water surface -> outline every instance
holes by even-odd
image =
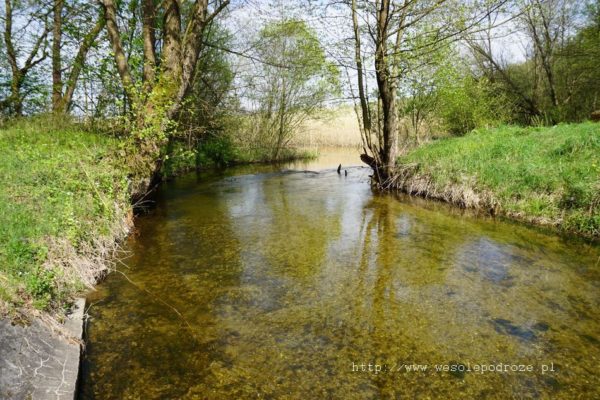
[[[283,167],[249,167],[216,174],[189,175],[163,186],[157,197],[157,208],[137,220],[137,230],[127,243],[124,263],[88,299],[90,317],[80,397],[104,399],[302,399],[453,398],[592,398],[600,396],[600,287],[600,248],[581,242],[568,242],[553,234],[516,224],[471,216],[438,203],[373,193],[368,183],[369,169],[349,167],[347,177],[332,170],[313,172],[309,163],[290,171]],[[474,372],[474,365],[532,365],[533,372]],[[406,364],[427,366],[426,371],[407,371]],[[454,365],[455,371],[436,371],[435,365]]]

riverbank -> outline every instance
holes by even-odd
[[[15,320],[40,311],[51,315],[59,322],[69,310],[75,295],[92,286],[110,270],[115,261],[120,241],[126,237],[133,225],[130,173],[122,137],[95,131],[69,120],[42,116],[12,121],[0,128],[0,175],[2,182],[0,189],[0,318],[5,317]],[[206,168],[222,167],[229,165],[272,162],[264,152],[251,153],[232,144],[221,141],[208,142],[197,152],[174,149],[164,171],[165,178],[201,167]],[[280,155],[279,162],[316,157],[314,153],[286,148]]]
[[[579,124],[563,124],[552,127],[521,127],[507,126],[491,129],[475,130],[463,137],[438,140],[418,148],[399,158],[397,173],[390,186],[410,194],[441,200],[463,207],[479,209],[494,215],[500,215],[534,224],[554,227],[562,231],[575,233],[588,237],[600,237],[600,124],[588,122]]]
[[[74,399],[78,374],[84,304],[74,298],[94,285],[112,269],[118,257],[119,245],[133,227],[133,207],[131,193],[130,171],[125,151],[125,140],[121,137],[91,129],[66,119],[43,116],[11,121],[0,129],[0,177],[2,181],[0,188],[0,342],[3,354],[0,358],[0,398],[53,398],[60,395]],[[171,164],[170,171],[176,174],[188,168],[198,167],[194,165]],[[295,158],[305,153],[294,153]],[[245,161],[234,158],[235,163]],[[206,168],[212,164],[205,161]]]
[[[0,190],[0,313],[13,318],[22,310],[32,309],[56,313],[58,318],[69,308],[74,294],[94,284],[110,267],[110,260],[117,248],[117,243],[127,235],[132,225],[133,217],[128,190],[128,170],[121,153],[119,139],[90,132],[65,120],[41,117],[15,121],[0,130],[0,175],[3,181]]]

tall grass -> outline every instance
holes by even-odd
[[[350,107],[341,107],[337,109],[329,112],[320,119],[308,119],[291,143],[296,146],[312,148],[327,147],[361,147],[361,135],[355,111]]]

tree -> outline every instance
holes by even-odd
[[[559,47],[565,44],[569,28],[572,18],[571,14],[572,10],[571,4],[571,0],[552,0],[543,2],[539,0],[526,0],[523,16],[523,21],[533,47],[533,60],[541,69],[545,78],[546,86],[551,108],[559,108],[559,100],[556,85],[556,75],[555,71],[556,59],[556,54]]]
[[[153,181],[158,179],[170,133],[185,99],[193,85],[198,58],[203,45],[202,37],[205,29],[218,14],[229,4],[229,0],[217,1],[213,3],[211,13],[208,0],[197,0],[183,10],[177,0],[165,0],[160,3],[163,18],[161,24],[155,16],[158,14],[153,1],[144,1],[143,8],[142,28],[144,47],[144,81],[142,86],[136,81],[124,49],[121,32],[118,22],[117,6],[114,0],[103,0],[107,32],[122,85],[131,106],[131,115],[134,126],[133,134],[136,183],[135,191],[139,196],[149,189]],[[155,57],[156,43],[152,42],[158,31],[162,36],[162,45],[160,55]]]
[[[400,131],[404,131],[405,135],[400,141],[400,146],[405,148],[420,144],[427,134],[432,133],[432,126],[439,125],[441,102],[441,95],[444,89],[451,85],[454,73],[460,58],[456,54],[455,46],[447,45],[423,55],[417,59],[411,57],[403,59],[400,68],[404,72],[399,78],[399,105]],[[413,39],[415,45],[422,40],[422,35],[416,34]],[[411,133],[414,139],[410,139]]]
[[[105,26],[105,20],[102,12],[94,11],[97,15],[96,21],[92,27],[85,33],[81,33],[87,27],[86,24],[70,23],[64,24],[64,20],[63,15],[65,7],[65,0],[54,0],[53,7],[52,42],[52,110],[56,113],[64,113],[69,111],[71,107],[74,93],[88,53],[93,46],[96,39]],[[70,71],[66,82],[63,82],[63,64],[64,60],[63,55],[63,30],[78,32],[76,39],[80,41],[78,49],[75,56],[71,61],[70,66]],[[70,12],[83,13],[83,6],[78,7],[75,4],[75,9]]]
[[[362,131],[366,147],[361,159],[371,166],[376,173],[378,180],[382,181],[392,174],[397,156],[398,124],[396,97],[400,47],[403,31],[403,26],[409,9],[408,5],[396,13],[396,6],[389,0],[384,0],[376,2],[374,10],[375,16],[375,26],[368,26],[369,33],[374,42],[375,48],[375,70],[378,92],[378,108],[382,115],[377,119],[383,123],[377,126],[377,140],[371,141],[372,128],[372,112],[366,97],[365,81],[361,49],[360,30],[356,0],[352,0],[351,7],[355,45],[355,57],[360,103],[362,111]],[[372,7],[368,3],[364,6],[368,9]],[[372,156],[367,155],[367,149],[371,152]],[[390,50],[390,40],[394,37]]]
[[[503,13],[511,14],[511,10],[499,9],[494,12],[489,12],[480,30],[473,33],[464,35],[464,40],[471,52],[477,69],[475,73],[481,75],[490,82],[501,84],[502,89],[512,98],[526,120],[541,114],[539,102],[532,90],[521,84],[519,77],[519,71],[515,70],[504,57],[505,56],[494,47],[498,45],[494,39],[496,34],[495,30],[497,25],[497,21]],[[521,10],[512,10],[513,14],[519,15]],[[502,34],[507,35],[503,31]]]
[[[288,19],[269,24],[261,30],[254,46],[256,50],[256,58],[261,61],[255,75],[250,77],[250,85],[254,92],[252,97],[258,102],[259,127],[263,138],[262,143],[272,149],[272,159],[278,159],[282,150],[308,117],[315,116],[327,98],[338,91],[339,85],[338,79],[339,73],[337,68],[326,59],[324,50],[321,46],[316,35],[302,20]]]
[[[9,114],[22,115],[24,98],[27,93],[22,93],[23,87],[26,83],[27,76],[35,67],[47,58],[47,37],[50,26],[47,21],[48,10],[36,4],[20,3],[13,0],[5,0],[4,33],[4,42],[6,49],[6,54],[11,71],[10,86],[10,96],[0,102],[0,109],[7,110]],[[25,13],[24,21],[17,27],[19,45],[16,45],[13,35],[15,30],[15,20],[14,15],[15,11],[21,11]]]
[[[350,5],[354,38],[354,50],[358,90],[361,111],[360,118],[364,152],[361,159],[373,168],[377,181],[382,182],[392,176],[398,152],[398,119],[397,98],[398,82],[401,72],[400,68],[401,54],[406,52],[407,36],[414,27],[424,23],[440,9],[444,1],[428,1],[418,2],[411,0],[396,1],[390,0],[378,0],[374,4],[364,1],[360,8],[356,0],[351,0]],[[372,105],[367,98],[367,93],[362,38],[363,28],[358,20],[366,21],[365,25],[374,53],[375,79],[377,83],[377,103]],[[445,25],[441,24],[436,31],[437,35],[429,37],[430,46],[444,36]],[[368,16],[358,17],[360,11]]]
[[[380,184],[392,177],[398,152],[398,113],[397,98],[399,81],[407,71],[402,68],[411,64],[402,62],[407,59],[418,59],[454,40],[478,25],[489,13],[499,8],[507,0],[491,1],[487,7],[482,9],[477,2],[456,2],[449,0],[378,0],[374,2],[351,0],[349,4],[353,30],[354,59],[360,111],[358,115],[362,133],[364,153],[360,158],[374,169],[376,179]],[[365,61],[373,50],[374,73],[377,86],[377,102],[368,101],[367,81],[368,77]],[[368,46],[364,46],[364,37],[369,41]]]
[[[221,49],[226,48],[230,46],[231,37],[228,31],[217,24],[212,24],[206,31],[203,40],[205,47],[200,56],[196,68],[196,76],[192,87],[178,119],[178,128],[171,136],[171,144],[168,155],[171,162],[167,165],[167,169],[180,158],[194,158],[197,167],[201,161],[200,151],[202,147],[209,147],[213,144],[219,142],[229,150],[230,138],[228,129],[235,120],[232,115],[238,108],[238,102],[237,97],[233,95],[233,84],[235,76],[229,60]],[[226,165],[228,160],[222,159],[221,163]]]
[[[525,49],[525,62],[516,63],[502,58],[498,44],[494,42],[494,36],[507,33],[493,32],[493,17],[489,17],[488,28],[466,38],[468,44],[474,55],[478,68],[490,82],[496,82],[502,85],[501,89],[512,98],[520,110],[513,121],[524,123],[555,123],[567,120],[578,120],[580,113],[572,103],[579,103],[575,93],[581,94],[579,85],[590,75],[595,68],[586,62],[580,63],[594,53],[592,46],[584,52],[576,43],[584,30],[578,29],[577,25],[580,20],[577,16],[586,2],[579,2],[572,0],[524,0],[515,2],[510,12],[514,15],[513,32],[507,32],[512,41],[521,40]],[[589,114],[589,108],[585,107],[583,114]]]
[[[441,121],[444,129],[452,135],[463,135],[476,128],[493,126],[502,123],[509,122],[514,113],[513,105],[511,99],[505,95],[497,83],[490,82],[485,76],[475,76],[469,68],[457,62],[454,66],[446,70],[445,82],[436,91],[438,102],[437,114]]]
[[[600,2],[590,2],[584,11],[585,22],[582,28],[557,50],[555,68],[558,93],[563,93],[563,99],[561,107],[561,113],[563,118],[570,121],[579,121],[589,118],[591,112],[600,108],[600,69],[598,65],[600,58]]]

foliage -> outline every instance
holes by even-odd
[[[398,160],[401,165],[417,163],[421,174],[431,177],[436,187],[442,190],[458,185],[482,193],[489,192],[499,202],[502,213],[530,220],[560,225],[561,229],[577,231],[592,236],[600,236],[600,126],[594,123],[568,124],[563,124],[549,128],[539,127],[524,128],[509,126],[474,131],[461,138],[443,139],[421,147]]]
[[[206,31],[204,40],[205,44],[196,67],[197,78],[185,104],[180,120],[180,125],[183,131],[191,129],[198,126],[202,128],[202,133],[217,133],[223,126],[222,119],[227,117],[228,113],[237,106],[237,99],[232,96],[234,79],[235,75],[230,62],[222,49],[231,46],[231,36],[229,32],[218,24],[214,24]]]
[[[184,171],[214,163],[223,166],[228,165],[235,157],[228,131],[234,129],[236,118],[230,114],[238,108],[237,100],[233,95],[233,87],[234,73],[230,64],[223,51],[218,50],[227,47],[230,43],[230,36],[228,32],[217,24],[213,24],[207,32],[205,39],[205,46],[200,55],[196,69],[197,78],[194,83],[190,94],[183,105],[181,113],[179,117],[177,129],[172,132],[170,147],[168,153],[169,158],[165,166],[164,174],[168,176]]]
[[[197,164],[205,166],[211,165],[220,167],[224,167],[229,165],[236,161],[237,157],[237,152],[231,140],[228,136],[222,135],[209,138],[200,144],[197,157]]]
[[[582,29],[559,51],[556,68],[558,80],[557,84],[560,92],[566,94],[568,100],[564,102],[559,110],[558,120],[565,121],[580,121],[589,118],[591,112],[600,108],[600,104],[598,100],[600,96],[600,69],[598,65],[600,58],[600,11],[600,3],[596,2],[595,8],[591,6],[588,11],[589,15],[589,24]]]
[[[501,124],[509,121],[515,109],[509,98],[505,96],[496,83],[490,82],[485,76],[475,76],[467,65],[461,62],[456,50],[450,46],[445,46],[420,59],[418,63],[403,62],[404,73],[400,80],[399,89],[402,95],[399,101],[399,115],[405,122],[400,127],[400,135],[404,132],[407,137],[413,135],[417,144],[426,136],[443,132],[458,136],[462,135],[478,127],[487,127]]]
[[[326,59],[324,50],[319,42],[315,32],[310,29],[303,20],[288,19],[269,24],[261,30],[255,44],[257,56],[261,61],[259,70],[249,78],[249,84],[253,91],[253,98],[257,104],[257,122],[261,137],[257,145],[272,149],[272,159],[280,159],[280,153],[307,118],[316,116],[324,101],[339,90],[339,73],[337,67]]]
[[[243,126],[250,128],[254,125],[250,118],[234,118],[236,127],[234,131],[226,131],[216,135],[204,135],[195,148],[190,148],[187,143],[180,141],[174,142],[170,150],[168,162],[163,172],[166,177],[175,176],[183,172],[211,168],[222,168],[238,164],[265,163],[274,162],[271,149],[252,146],[247,140],[241,140],[237,132],[241,131]],[[299,159],[310,159],[315,157],[314,153],[294,148],[282,148],[277,161],[289,161]]]
[[[438,112],[444,128],[452,135],[463,135],[473,129],[497,125],[508,121],[513,110],[510,100],[500,93],[496,86],[484,77],[477,78],[468,73],[453,70],[448,72],[446,79],[440,87],[437,94],[439,98],[438,102],[439,106]]]
[[[518,13],[516,25],[521,36],[525,37],[526,60],[519,62],[508,62],[501,55],[500,47],[492,48],[495,42],[491,33],[475,35],[467,41],[473,52],[476,65],[476,75],[483,75],[491,82],[495,83],[497,88],[514,107],[510,120],[514,123],[537,125],[550,125],[562,122],[578,122],[589,118],[591,112],[598,108],[597,100],[600,93],[598,64],[600,40],[600,27],[597,20],[598,3],[594,1],[551,0],[542,2],[530,0],[515,2],[522,12]],[[509,36],[509,41],[517,36]]]

